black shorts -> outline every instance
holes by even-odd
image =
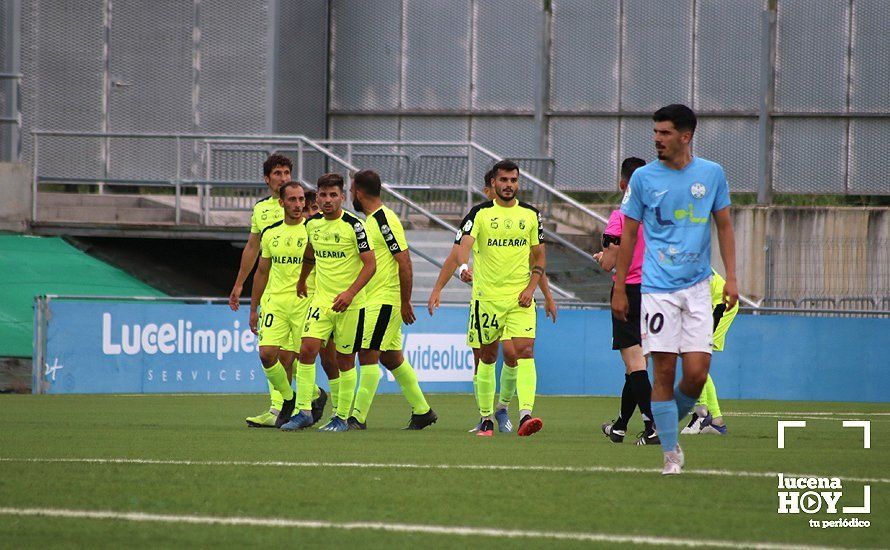
[[[637,345],[641,345],[640,323],[641,307],[641,284],[627,284],[625,288],[628,301],[628,312],[627,321],[621,321],[612,315],[612,349],[615,350],[625,349]],[[614,291],[614,284],[612,291]]]

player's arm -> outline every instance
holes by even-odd
[[[271,264],[271,258],[261,257],[255,274],[253,280],[249,319],[249,327],[254,334],[257,334],[258,310],[261,298],[267,285]]]
[[[373,276],[376,270],[376,260],[373,250],[366,250],[358,255],[362,263],[362,267],[355,281],[343,292],[337,295],[334,300],[332,305],[332,309],[337,312],[345,311],[349,306],[357,293],[368,283]]]
[[[434,314],[434,310],[440,306],[440,298],[441,292],[453,275],[459,264],[457,260],[459,244],[454,244],[447,258],[444,260],[443,265],[428,299],[428,311],[431,316]]]
[[[723,300],[728,310],[733,308],[738,300],[738,290],[736,276],[736,268],[735,245],[734,231],[731,220],[728,207],[713,212],[713,214],[716,226],[719,248],[726,272],[725,284],[723,291]]]
[[[236,276],[236,280],[229,297],[229,302],[230,308],[234,311],[239,310],[239,301],[243,288],[243,284],[253,268],[260,250],[260,244],[261,234],[251,232],[242,253],[239,270]]]
[[[620,247],[620,238],[612,235],[604,234],[603,237],[603,250],[599,253],[594,255],[594,257],[601,267],[606,271],[610,271],[615,268],[617,262],[617,258]]]
[[[413,268],[410,256],[409,251],[406,249],[392,255],[398,266],[398,273],[400,286],[401,312],[403,322],[409,325],[414,323],[416,319],[413,308],[411,304],[411,298],[413,287]]]
[[[472,251],[473,245],[475,241],[475,236],[466,233],[461,239],[457,252],[457,260],[460,271],[461,269],[460,278],[461,280],[468,283],[472,281],[472,269],[463,267],[468,265]]]
[[[307,243],[304,254],[301,266],[301,270],[297,285],[297,295],[300,297],[304,297],[308,296],[307,281],[308,277],[315,265],[314,250],[311,243]]]
[[[539,285],[541,278],[544,274],[546,265],[546,260],[543,242],[531,246],[530,253],[531,276],[528,285],[522,292],[519,297],[519,305],[522,307],[530,307],[535,290]]]
[[[538,284],[545,298],[545,313],[547,317],[551,318],[555,324],[556,321],[558,309],[553,298],[549,284],[549,279],[545,272],[541,277]]]
[[[626,321],[628,305],[626,293],[626,279],[632,258],[632,254],[637,240],[637,233],[639,228],[640,222],[630,217],[626,217],[622,231],[621,240],[616,262],[616,270],[611,307],[613,315],[620,320]]]

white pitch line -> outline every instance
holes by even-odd
[[[22,458],[0,457],[0,462],[106,464],[141,465],[206,466],[263,467],[332,468],[443,470],[548,472],[565,473],[661,473],[661,468],[590,466],[505,465],[439,464],[353,462],[307,462],[285,461],[203,461],[124,458]],[[779,472],[759,472],[707,469],[684,469],[684,473],[694,475],[732,477],[776,478]],[[839,477],[843,480],[853,482],[890,484],[890,478],[866,478],[831,475],[803,474],[781,472],[786,477]]]
[[[131,521],[135,522],[180,523],[206,525],[223,525],[321,529],[366,530],[402,533],[415,533],[462,536],[480,536],[498,538],[548,539],[577,541],[672,546],[775,549],[779,550],[825,548],[818,547],[767,542],[689,539],[637,535],[620,535],[592,532],[580,532],[519,530],[457,526],[371,522],[340,522],[317,520],[306,520],[158,514],[139,512],[125,512],[40,508],[22,508],[0,507],[0,515]]]
[[[730,412],[724,411],[723,414],[727,416],[748,417],[767,417],[798,416],[802,415],[831,417],[832,416],[890,416],[890,412],[832,412],[800,411],[766,412],[761,411],[749,412]]]

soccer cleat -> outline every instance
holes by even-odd
[[[288,422],[293,414],[296,403],[296,394],[295,392],[291,399],[284,401],[275,423],[275,427],[279,428]]]
[[[713,423],[713,419],[710,414],[702,421],[700,434],[722,435],[726,435],[727,431],[727,427],[724,425],[718,425]]]
[[[638,438],[635,444],[638,445],[660,445],[661,442],[656,430],[653,429],[649,432],[643,431],[638,434]]]
[[[681,473],[682,467],[678,453],[674,451],[664,452],[664,466],[662,471],[662,475],[678,475]]]
[[[347,420],[347,424],[348,430],[367,430],[367,424],[362,422],[358,421],[356,417],[350,416]]]
[[[245,418],[248,427],[259,428],[275,428],[278,411],[267,411],[256,416]]]
[[[493,432],[494,426],[492,421],[489,417],[488,419],[483,419],[480,423],[479,429],[476,433],[477,436],[484,437],[493,437]]]
[[[408,424],[403,430],[421,430],[435,423],[438,419],[437,413],[431,409],[423,414],[412,414]]]
[[[701,433],[702,424],[706,417],[699,416],[694,412],[690,421],[687,426],[682,429],[680,433],[683,435],[693,435]]]
[[[301,410],[297,415],[292,416],[288,422],[281,426],[280,430],[289,431],[298,431],[312,426],[314,422],[312,415]]]
[[[505,408],[501,408],[496,411],[494,417],[498,424],[498,428],[499,432],[504,433],[511,433],[513,430],[513,425],[509,419],[508,410]]]
[[[338,416],[334,416],[327,424],[319,429],[319,431],[336,432],[343,432],[348,431],[349,427],[346,421],[345,421]]]
[[[521,437],[530,436],[542,429],[543,425],[543,421],[539,418],[534,418],[529,415],[525,415],[520,421],[517,434]]]
[[[622,443],[624,438],[626,434],[626,430],[619,430],[614,428],[615,421],[609,423],[604,423],[601,427],[604,434],[606,436],[614,443]]]
[[[328,394],[321,388],[319,388],[319,395],[311,404],[311,409],[313,424],[315,424],[319,422],[323,416],[325,406],[328,399]]]
[[[481,429],[484,423],[484,419],[480,419],[479,423],[469,430],[468,429],[468,433],[478,433]]]

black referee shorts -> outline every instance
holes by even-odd
[[[641,284],[627,284],[625,288],[628,301],[628,313],[626,321],[622,321],[612,315],[612,349],[615,350],[625,349],[637,345],[641,345],[640,323],[641,309]],[[610,294],[610,298],[614,290],[614,286]]]

